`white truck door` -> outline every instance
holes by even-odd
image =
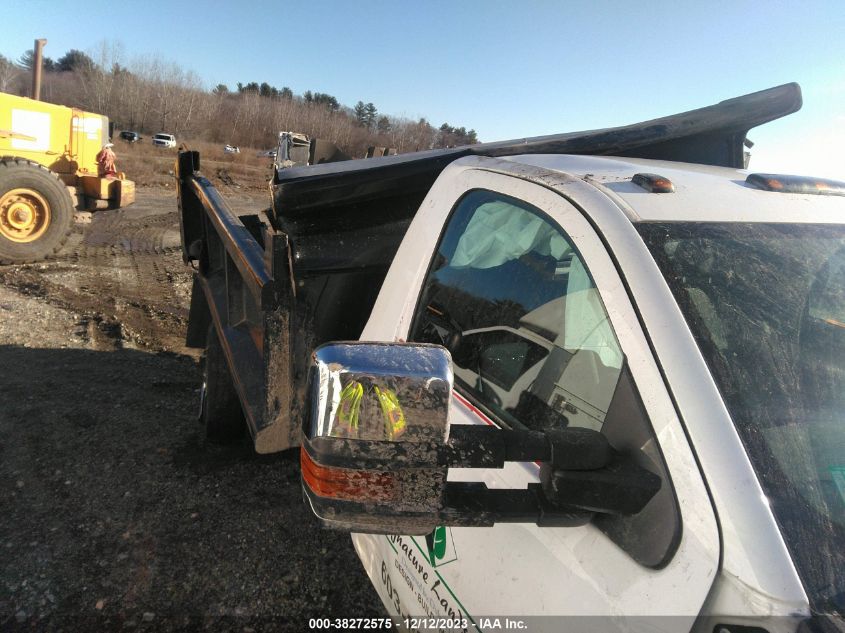
[[[581,211],[556,192],[523,179],[458,164],[445,170],[412,223],[388,276],[361,340],[415,340],[451,344],[457,381],[451,414],[451,424],[490,424],[505,428],[549,428],[566,425],[598,428],[618,445],[638,448],[663,470],[663,489],[638,516],[627,519],[600,517],[582,527],[564,528],[502,523],[486,528],[439,527],[430,537],[354,535],[352,539],[374,584],[392,615],[410,619],[405,626],[430,630],[465,619],[466,630],[495,630],[506,627],[504,617],[530,624],[530,630],[563,630],[562,617],[585,617],[578,630],[689,631],[706,598],[719,565],[719,537],[714,511],[691,449],[628,296],[606,248]],[[536,463],[512,463],[502,470],[450,469],[449,480],[483,481],[490,487],[522,488],[539,479]],[[462,336],[463,332],[491,327],[489,336]],[[414,618],[446,618],[438,621],[416,622]]]

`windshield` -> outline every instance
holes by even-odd
[[[637,227],[661,269],[695,337],[745,445],[775,515],[815,612],[845,614],[845,388],[845,225],[641,223]]]

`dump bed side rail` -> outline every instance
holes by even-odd
[[[183,259],[195,268],[187,344],[193,347],[204,347],[207,327],[213,324],[223,348],[232,380],[239,397],[258,452],[263,453],[283,450],[299,444],[299,430],[294,411],[291,330],[295,296],[291,276],[287,236],[255,215],[237,216],[212,184],[199,173],[199,153],[190,151],[180,152],[176,167]]]

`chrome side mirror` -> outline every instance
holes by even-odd
[[[440,346],[412,343],[378,343],[345,342],[325,344],[314,351],[309,377],[310,413],[306,416],[301,458],[304,493],[316,515],[327,526],[350,531],[420,535],[430,533],[439,523],[439,514],[444,504],[447,468],[438,457],[449,436],[449,411],[453,382],[450,353]]]
[[[301,467],[304,494],[315,514],[326,527],[355,532],[418,535],[430,534],[438,525],[465,526],[491,526],[498,522],[533,523],[545,528],[584,525],[596,514],[630,516],[639,513],[661,489],[661,477],[637,462],[636,456],[619,454],[599,431],[577,427],[538,431],[505,429],[483,424],[460,424],[450,428],[449,413],[453,383],[450,352],[440,346],[411,343],[370,343],[351,342],[326,344],[315,350],[309,376],[309,412],[304,422]],[[540,481],[517,489],[488,488],[483,482],[447,482],[448,468],[503,468],[509,462],[541,462]]]

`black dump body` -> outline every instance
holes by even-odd
[[[236,216],[208,180],[199,173],[199,153],[180,152],[177,168],[183,260],[196,266],[187,337],[188,346],[204,347],[209,326],[213,323],[223,348],[232,378],[259,452],[274,452],[299,443],[298,421],[303,419],[306,375],[311,351],[325,341],[359,339],[389,267],[413,217],[438,175],[453,161],[469,154],[495,157],[525,154],[582,154],[650,158],[743,168],[746,133],[753,127],[796,111],[802,105],[799,86],[788,84],[700,109],[629,126],[376,158],[277,170],[272,183],[274,204],[264,215]]]
[[[455,157],[455,153],[427,152],[431,158],[409,160],[405,157],[351,161],[338,165],[329,165],[281,171],[275,184],[273,208],[270,214],[274,226],[289,236],[298,296],[307,303],[316,344],[332,340],[353,340],[358,338],[369,315],[389,267],[410,222],[437,176]],[[303,171],[308,175],[291,178],[288,172]],[[325,176],[308,173],[318,169],[325,170]],[[381,163],[368,169],[360,164]]]
[[[699,109],[628,126],[483,144],[275,171],[273,205],[270,217],[275,227],[288,235],[293,255],[293,272],[314,319],[315,342],[357,339],[362,331],[386,273],[413,216],[436,178],[447,165],[462,156],[479,155],[492,157],[525,154],[585,154],[658,159],[741,168],[745,166],[744,146],[747,132],[754,127],[798,110],[802,105],[799,85],[787,84]]]

